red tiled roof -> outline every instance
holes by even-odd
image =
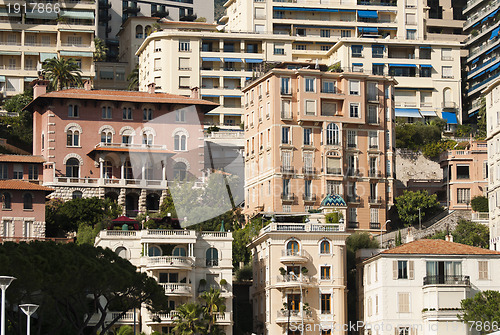
[[[152,94],[147,92],[110,90],[96,90],[74,89],[65,89],[65,90],[49,92],[40,96],[39,98],[63,98],[72,99],[95,100],[106,100],[132,102],[153,103],[164,103],[198,105],[204,105],[216,108],[218,104],[205,100],[192,98],[183,96],[166,93],[156,93]]]
[[[0,180],[0,190],[20,190],[41,191],[45,191],[50,192],[54,191],[54,190],[48,187],[25,181],[19,180]]]
[[[117,152],[125,152],[146,153],[150,153],[169,154],[175,154],[175,152],[168,150],[164,149],[150,148],[141,148],[125,147],[121,148],[111,147],[99,147],[92,149],[92,150],[89,154],[95,151]]]
[[[44,163],[45,159],[41,156],[23,155],[13,155],[4,154],[0,155],[0,162],[9,162],[28,163]]]
[[[380,252],[383,254],[419,254],[442,255],[500,255],[500,252],[462,244],[438,239],[422,239],[416,241],[410,242],[394,248]]]
[[[129,218],[126,216],[121,216],[113,220],[111,221],[113,222],[130,222],[137,223],[137,221]]]

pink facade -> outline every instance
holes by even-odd
[[[196,180],[202,176],[204,165],[203,119],[204,113],[216,107],[214,103],[192,98],[160,93],[92,90],[88,88],[65,90],[41,94],[28,106],[34,113],[34,153],[43,156],[47,162],[43,168],[44,184],[56,188],[53,196],[66,199],[93,196],[114,198],[123,206],[129,216],[134,216],[140,212],[157,210],[162,197],[170,182],[177,180]]]

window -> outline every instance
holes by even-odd
[[[391,146],[390,131],[386,131],[385,135],[386,149],[390,149]]]
[[[488,280],[488,261],[478,261],[478,266],[479,280]]]
[[[151,133],[144,133],[143,135],[143,139],[142,144],[147,145],[152,145],[153,143],[153,134]]]
[[[281,80],[281,94],[289,94],[291,93],[290,90],[291,89],[290,84],[291,79],[288,77],[282,77]]]
[[[468,179],[470,178],[469,169],[469,165],[457,165],[456,169],[457,175],[457,179]]]
[[[287,255],[289,256],[298,255],[299,253],[299,244],[297,241],[291,240],[293,241],[289,241],[286,246]]]
[[[175,121],[178,122],[185,122],[185,111],[183,110],[176,110],[176,117]]]
[[[425,66],[421,65],[420,68],[420,77],[431,77],[432,75],[432,66]]]
[[[28,167],[28,179],[31,180],[38,180],[38,166],[33,164],[30,164]]]
[[[349,94],[352,95],[359,95],[360,93],[360,82],[356,80],[349,80]]]
[[[282,43],[274,43],[274,54],[277,55],[285,55],[284,44]]]
[[[382,58],[383,56],[384,51],[385,47],[382,45],[373,45],[372,48],[372,57],[375,58]]]
[[[2,208],[5,209],[11,209],[12,198],[10,193],[6,192],[5,191],[2,195]]]
[[[453,60],[452,53],[452,49],[450,48],[442,48],[441,51],[441,59],[444,61],[448,61]]]
[[[144,108],[143,111],[143,121],[148,121],[152,120],[153,116],[153,112],[152,109],[149,108],[149,109]]]
[[[351,48],[351,53],[352,57],[362,57],[362,54],[363,46],[359,45],[352,45]]]
[[[333,81],[329,81],[323,80],[322,85],[322,92],[325,93],[335,93],[335,82]]]
[[[190,77],[186,76],[183,76],[179,77],[179,88],[182,89],[189,89],[190,87]]]
[[[432,51],[431,47],[420,47],[419,52],[419,58],[422,59],[431,59],[431,51]]]
[[[182,40],[180,40],[179,43],[179,51],[188,52],[190,51],[190,41]]]
[[[112,143],[112,132],[109,130],[103,130],[101,133],[101,143],[105,143],[108,144]]]
[[[128,130],[124,132],[122,136],[122,144],[127,144],[125,145],[132,144],[132,138],[133,140],[132,132],[129,130]]]
[[[41,149],[44,150],[45,142],[45,137],[43,133],[41,135]]]
[[[347,137],[347,141],[348,147],[356,147],[356,131],[352,130],[348,130]]]
[[[321,294],[321,314],[331,314],[331,294]]]
[[[398,312],[401,313],[409,313],[410,311],[410,294],[405,292],[406,293],[399,292],[398,295]],[[408,335],[410,334],[408,333],[407,333]]]
[[[214,248],[209,248],[206,252],[206,265],[207,267],[218,266],[219,264],[218,250]]]
[[[352,72],[363,72],[363,64],[361,63],[353,63],[352,66]]]
[[[132,108],[125,108],[127,107],[123,108],[123,120],[132,120],[133,118]]]
[[[377,105],[368,105],[368,123],[375,124],[379,123],[378,122],[378,118]]]
[[[457,203],[462,204],[467,204],[467,206],[470,202],[470,189],[468,188],[458,188],[457,191]]]
[[[308,92],[315,92],[315,78],[305,78],[305,91]]]
[[[8,165],[4,163],[1,163],[0,166],[0,178],[3,179],[8,179]]]
[[[331,270],[330,266],[321,266],[320,269],[320,275],[321,280],[330,280],[331,278]]]
[[[152,246],[148,248],[148,256],[153,257],[157,257],[162,255],[162,249],[157,246]]]
[[[410,328],[408,327],[398,327],[397,330],[397,335],[410,335]]]
[[[308,179],[304,180],[304,200],[312,200],[311,188],[312,186],[312,180]],[[305,164],[306,171],[312,171],[312,167],[309,165]]]
[[[442,78],[451,78],[455,77],[453,75],[452,67],[450,66],[442,66]]]
[[[330,254],[330,242],[326,240],[325,240],[320,243],[320,253],[323,254]]]
[[[282,139],[281,143],[284,144],[290,144],[290,127],[282,127]]]
[[[71,158],[67,160],[66,165],[66,177],[75,178],[79,178],[79,172],[80,162],[78,159],[74,158]]]
[[[79,130],[78,130],[74,128],[71,128],[67,130],[67,146],[70,147],[77,147],[79,146],[79,142],[80,134]]]
[[[23,165],[19,164],[14,164],[13,169],[13,179],[23,179]]]
[[[189,70],[191,69],[190,64],[190,58],[179,58],[179,70]],[[161,71],[161,66],[159,61],[158,63],[158,66]],[[157,68],[156,59],[155,60],[155,69]]]
[[[341,37],[351,37],[351,30],[341,30]]]
[[[314,100],[306,100],[305,103],[305,115],[316,115],[316,101]]]
[[[355,103],[351,103],[350,106],[350,114],[349,114],[351,118],[359,118],[359,104]]]
[[[174,137],[174,150],[179,151],[186,151],[187,149],[187,136],[184,134],[176,134]]]
[[[108,106],[103,106],[102,109],[102,119],[112,119],[112,108]]]
[[[72,192],[72,199],[80,199],[84,196],[83,195],[82,191],[77,191],[79,190]]]
[[[186,249],[183,247],[176,246],[178,247],[175,247],[172,253],[173,257],[174,256],[186,257]]]
[[[327,194],[336,194],[341,195],[343,194],[342,190],[342,186],[341,182],[337,181],[327,180]]]
[[[414,13],[406,13],[406,24],[411,25],[416,25],[417,23],[416,18],[416,14]]]
[[[378,210],[377,208],[371,208],[370,211],[370,223],[379,223],[379,219]],[[375,184],[370,184],[373,185]]]
[[[177,162],[174,166],[174,179],[177,180],[181,181],[186,180],[187,176],[187,167],[185,163],[181,162]]]
[[[320,32],[320,37],[328,37],[326,38],[330,37],[330,30],[328,29],[321,29]]]
[[[304,138],[302,139],[304,140],[303,143],[305,145],[312,145],[312,128],[304,128],[303,133]]]
[[[397,279],[408,279],[408,261],[394,261],[397,262]]]
[[[77,105],[70,104],[68,107],[68,117],[72,117],[77,118],[79,117],[79,106]]]
[[[372,71],[373,75],[383,75],[384,73],[384,65],[382,64],[372,64]]]
[[[407,31],[406,38],[409,40],[415,40],[416,38],[416,30],[408,29],[407,29],[406,33]]]
[[[32,194],[28,193],[25,193],[23,196],[23,209],[26,210],[32,210],[33,208],[33,198]]]

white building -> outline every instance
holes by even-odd
[[[141,271],[153,277],[165,288],[165,292],[169,299],[169,306],[173,310],[167,314],[151,315],[146,308],[142,308],[135,320],[141,320],[141,331],[150,334],[154,331],[170,334],[173,327],[176,313],[175,308],[184,303],[195,301],[202,292],[212,287],[221,290],[221,296],[226,298],[226,311],[218,316],[217,323],[223,327],[224,334],[232,335],[232,297],[232,234],[228,232],[198,232],[191,230],[163,230],[158,229],[134,231],[110,230],[101,231],[94,245],[111,249],[121,256],[127,259]],[[116,325],[131,324],[134,317],[133,312],[129,312]]]
[[[489,209],[490,239],[490,249],[495,250],[500,250],[500,85],[500,80],[496,79],[484,92],[486,100],[487,143],[488,147],[488,187]]]
[[[380,252],[364,260],[358,264],[359,319],[364,322],[364,334],[381,335],[449,335],[461,335],[470,334],[469,329],[470,325],[462,323],[458,318],[461,300],[472,297],[477,293],[484,290],[500,290],[500,283],[497,279],[500,275],[500,252],[465,245],[442,240],[424,239],[404,244],[398,247]],[[362,256],[371,250],[366,249],[357,254]]]

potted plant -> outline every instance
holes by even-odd
[[[301,269],[301,273],[304,275],[306,275],[308,273],[308,269],[306,267],[302,267]]]
[[[226,286],[227,285],[227,281],[225,279],[221,279],[220,281],[220,285],[222,286]]]
[[[204,287],[206,284],[207,283],[205,279],[200,279],[199,284],[200,287]]]
[[[286,271],[282,266],[281,268],[280,266],[279,271],[282,276],[285,276],[286,275]]]

